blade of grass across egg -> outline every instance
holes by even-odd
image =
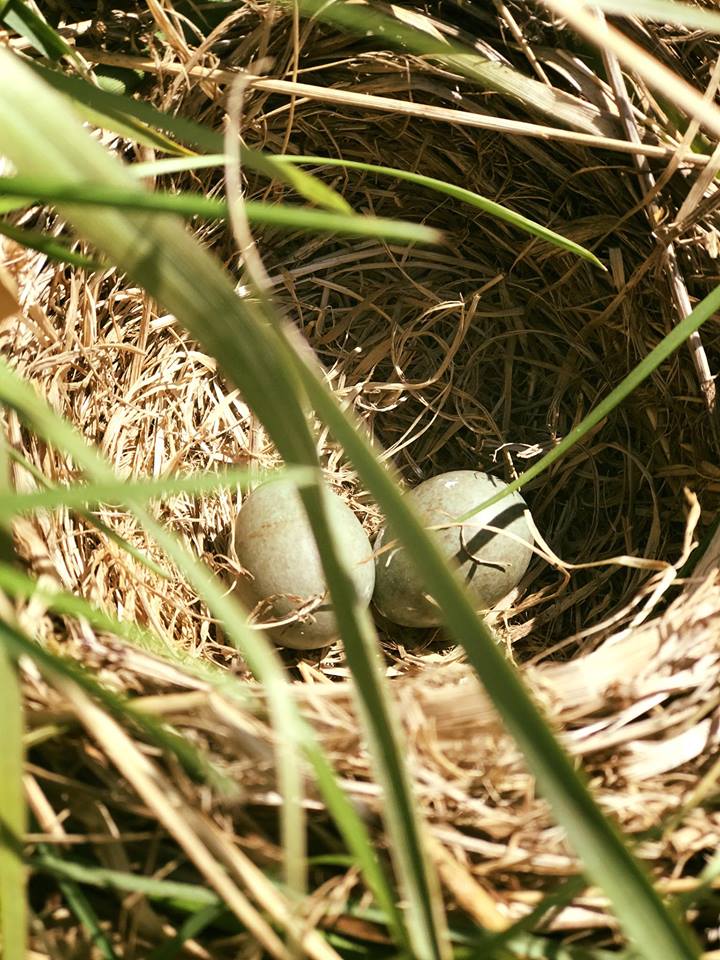
[[[604,270],[606,269],[599,259],[588,249],[536,222],[498,203],[465,188],[411,171],[357,161],[317,156],[305,156],[285,155],[277,158],[277,162],[285,164],[311,164],[340,167],[369,172],[373,172],[414,183],[422,187],[444,194],[467,204],[478,208],[518,229],[592,262]]]
[[[315,409],[340,444],[384,512],[394,534],[412,554],[429,590],[442,610],[443,619],[452,636],[462,646],[511,734],[522,750],[544,796],[567,833],[569,841],[581,857],[588,875],[605,891],[621,924],[634,940],[634,947],[648,960],[696,960],[698,953],[693,937],[683,923],[664,907],[644,870],[630,852],[615,827],[604,816],[590,794],[584,780],[554,736],[548,724],[524,688],[521,678],[501,652],[492,631],[472,608],[458,580],[400,492],[388,468],[378,462],[368,441],[351,418],[288,345],[286,354],[293,359]]]
[[[394,705],[384,680],[382,662],[369,612],[358,607],[354,590],[337,559],[340,545],[334,542],[334,534],[313,505],[306,503],[309,518],[314,528],[324,569],[330,589],[340,634],[344,642],[345,656],[359,694],[360,714],[367,733],[375,774],[382,787],[384,800],[383,815],[392,844],[391,853],[407,899],[409,932],[417,958],[447,958],[448,946],[444,913],[438,878],[426,852],[422,816],[415,803],[410,775],[404,759],[404,737]],[[327,539],[335,549],[327,550]]]
[[[399,946],[408,940],[389,882],[382,869],[367,829],[351,802],[339,786],[335,772],[316,741],[313,733],[300,716],[272,645],[260,634],[245,625],[246,614],[204,565],[194,557],[152,517],[136,505],[129,504],[148,532],[161,546],[166,554],[206,602],[215,616],[222,621],[229,638],[246,658],[251,669],[264,685],[276,729],[280,730],[295,753],[284,754],[285,759],[293,760],[303,752],[313,767],[324,800],[348,848],[355,856],[370,890],[389,918],[388,923]],[[112,470],[80,436],[0,360],[0,402],[9,405],[43,438],[69,453],[80,468],[103,484],[111,482]],[[0,565],[0,585],[18,595],[38,593],[49,608],[68,615],[84,616],[95,628],[117,634],[137,644],[139,627],[123,625],[107,615],[92,608],[79,598],[56,592],[42,594],[43,588],[26,578],[21,581]],[[226,684],[202,671],[198,674],[227,695],[238,696],[231,677]],[[141,638],[153,653],[164,655],[143,630]],[[197,675],[201,667],[197,665],[189,670]],[[282,788],[282,757],[279,762]]]
[[[81,105],[92,111],[94,124],[132,139],[140,137],[165,137],[168,152],[190,153],[178,140],[212,154],[221,154],[224,150],[224,140],[221,134],[191,120],[161,111],[144,101],[121,94],[114,94],[101,90],[80,78],[66,75],[36,63],[30,66],[47,82],[57,90],[70,98],[77,106]],[[274,156],[243,146],[241,152],[243,164],[268,178],[282,181],[307,200],[321,208],[341,213],[350,213],[349,204],[335,191],[319,180],[303,171],[289,169],[278,164]],[[172,134],[176,141],[168,140],[167,134]]]
[[[38,201],[67,206],[111,207],[117,210],[138,211],[157,214],[168,213],[186,217],[196,216],[207,219],[224,220],[229,218],[228,205],[225,201],[188,192],[181,193],[153,192],[142,190],[135,186],[100,185],[92,182],[72,183],[36,177],[0,177],[0,195],[23,197],[29,202]],[[251,223],[303,232],[317,232],[355,236],[368,236],[400,242],[438,244],[443,236],[437,229],[405,221],[363,216],[355,214],[346,215],[299,205],[247,202],[245,208]]]
[[[224,367],[262,419],[287,462],[316,464],[315,441],[310,433],[293,370],[268,337],[268,317],[257,302],[238,299],[226,274],[206,251],[177,228],[175,219],[135,216],[116,210],[73,207],[71,221],[117,260],[119,265],[142,283],[216,355],[225,358]],[[424,851],[398,740],[398,720],[386,707],[376,647],[367,655],[374,636],[367,611],[363,615],[354,608],[354,593],[338,561],[319,489],[304,488],[304,500],[314,526],[332,597],[342,621],[346,646],[365,666],[358,685],[362,697],[366,697],[363,680],[374,686],[373,705],[382,705],[381,712],[366,710],[375,763],[383,785],[394,858],[401,879],[408,912],[408,937],[419,960],[445,956],[445,940],[439,929],[442,908]],[[23,95],[0,101],[0,112],[9,131],[7,151],[21,172],[40,173],[37,158],[26,151],[40,139],[51,152],[58,173],[73,181],[92,179],[125,188],[129,174],[69,118],[62,105],[13,58],[0,50],[0,71],[6,77],[15,75]],[[202,565],[198,565],[145,511],[137,510],[146,527],[214,610],[219,611],[228,633],[232,630],[246,657],[262,668],[275,712],[276,728],[283,733],[283,758],[294,763],[303,745],[296,740],[295,719],[286,685],[272,686],[281,673],[267,641],[242,628],[238,609]],[[293,812],[302,793],[299,782],[287,793],[285,807]],[[392,751],[391,767],[402,775],[394,778],[387,775],[387,752]]]

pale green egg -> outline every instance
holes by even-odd
[[[429,479],[405,494],[427,528],[437,528],[429,532],[444,555],[458,569],[476,611],[490,609],[516,586],[526,571],[532,556],[533,537],[524,514],[527,507],[521,496],[516,492],[461,524],[453,522],[502,490],[507,484],[482,472],[463,470],[445,473]],[[431,627],[441,624],[438,607],[427,594],[427,589],[410,556],[405,549],[392,544],[393,535],[384,527],[377,538],[374,547],[376,555],[376,583],[373,601],[378,610],[388,619],[400,625],[416,627]],[[488,525],[500,531],[489,530]]]
[[[279,480],[262,484],[248,496],[236,519],[234,537],[236,554],[245,572],[238,580],[236,589],[240,598],[250,610],[266,600],[269,620],[290,618],[299,612],[301,619],[269,630],[269,635],[277,645],[299,649],[311,649],[327,645],[338,637],[336,618],[330,602],[329,593],[316,542],[296,487],[291,481]],[[345,502],[329,490],[325,490],[328,517],[361,604],[368,606],[373,593],[375,574],[372,548],[360,522]]]

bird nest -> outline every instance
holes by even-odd
[[[459,202],[377,174],[335,170],[324,174],[356,210],[426,222],[445,231],[446,244],[432,249],[264,230],[256,237],[277,298],[317,353],[339,398],[358,415],[409,485],[447,469],[480,468],[509,481],[565,436],[677,322],[662,250],[652,234],[632,158],[558,141],[509,136],[467,125],[300,97],[292,100],[260,85],[247,93],[243,133],[249,145],[409,168],[475,190],[591,248],[610,267],[607,273]],[[720,817],[712,804],[718,731],[720,580],[710,524],[718,509],[717,431],[686,348],[659,367],[616,411],[524,491],[539,533],[539,551],[518,589],[491,614],[492,623],[569,750],[586,769],[600,804],[632,837],[664,890],[688,890],[700,856],[719,845]],[[110,269],[86,275],[4,243],[6,260],[19,284],[22,313],[3,325],[3,347],[17,369],[126,476],[167,476],[242,462],[260,471],[279,462],[259,422],[209,357],[141,290]],[[381,642],[408,745],[408,765],[433,837],[432,850],[451,901],[484,924],[500,925],[527,912],[578,864],[471,671],[442,631],[415,631],[381,624]],[[247,65],[258,50],[273,59],[272,74],[320,85],[481,114],[547,121],[499,94],[490,95],[436,63],[379,49],[315,25],[303,27],[294,46],[291,19],[249,2],[198,52],[155,36],[156,63],[145,62],[146,96],[217,127],[222,121],[228,68]],[[203,743],[243,786],[243,807],[226,809],[183,780],[186,801],[212,813],[216,823],[261,860],[276,856],[273,811],[278,802],[268,728],[262,717],[229,706],[195,677],[73,620],[57,620],[32,603],[22,614],[49,643],[80,659],[116,688],[152,698],[152,708]],[[17,523],[16,544],[29,567],[114,613],[150,626],[199,661],[212,661],[255,686],[243,662],[184,579],[162,580],[81,515],[60,510]],[[382,807],[359,726],[341,644],[311,657],[287,656],[298,700],[370,824]],[[63,743],[37,746],[33,770],[51,804],[93,834],[111,828],[96,818],[90,827],[82,785],[90,780],[107,796],[114,790],[107,759],[74,733]],[[236,567],[228,535],[241,499],[232,490],[210,498],[172,497],[155,512],[222,576],[231,577]],[[601,133],[623,136],[604,84],[592,84],[550,24],[535,22],[536,40],[559,63],[552,79],[585,103]],[[717,281],[713,245],[718,221],[709,201],[680,235],[681,270],[692,299],[701,299]],[[347,499],[372,536],[381,519],[346,459],[319,425],[318,436],[327,480]],[[52,483],[70,482],[75,470],[64,452],[41,443],[9,413],[10,444]],[[613,922],[599,893],[588,889],[551,920],[560,929],[610,928]],[[677,67],[682,57],[701,83],[712,46],[679,33],[661,40],[660,53]],[[96,515],[115,533],[159,563],[163,557],[129,513],[104,507]],[[31,678],[29,722],[38,726],[67,707],[63,698]],[[224,226],[202,226],[196,231],[239,277],[234,241]],[[672,220],[696,175],[681,167],[664,185],[660,199]],[[119,60],[109,36],[78,36],[89,59]],[[703,348],[713,371],[720,357],[720,327],[713,319],[703,329]],[[249,195],[281,198],[283,188],[248,182]],[[37,483],[17,462],[13,479],[20,490]],[[193,173],[194,185],[213,191],[219,178]],[[323,823],[321,805],[308,786],[308,808]],[[137,840],[119,844],[128,863],[136,857]],[[153,810],[134,813],[148,826]]]

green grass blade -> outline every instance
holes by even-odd
[[[3,743],[0,752],[0,932],[2,940],[2,955],[5,960],[25,960],[27,947],[26,871],[22,857],[22,843],[24,838],[26,813],[23,789],[23,710],[19,679],[15,663],[10,651],[0,637],[0,728],[3,732]]]
[[[129,893],[139,894],[157,903],[163,903],[175,910],[197,916],[211,910],[222,910],[222,903],[216,894],[202,885],[145,876],[82,863],[43,852],[32,857],[29,862],[34,871],[72,880],[77,883],[124,894]],[[372,914],[375,922],[384,923],[386,918],[376,911]]]
[[[103,65],[95,67],[93,73],[99,89],[109,93],[123,95],[134,92],[142,83],[146,76],[145,72],[133,69]]]
[[[175,219],[157,218],[153,224],[146,217],[106,208],[92,210],[74,205],[70,219],[84,233],[108,252],[126,272],[138,279],[204,343],[205,348],[225,358],[225,368],[255,408],[288,463],[316,465],[315,442],[309,430],[292,368],[270,339],[267,316],[258,301],[239,299],[223,270],[202,248],[177,228]],[[441,907],[432,868],[425,859],[416,811],[409,793],[394,716],[386,709],[373,628],[367,611],[358,611],[352,587],[339,559],[324,513],[324,503],[319,490],[309,489],[302,495],[312,521],[346,646],[362,667],[360,694],[380,710],[365,710],[374,757],[386,797],[386,814],[409,917],[408,931],[418,960],[431,960],[444,954]],[[73,182],[94,180],[127,190],[128,174],[73,122],[62,104],[14,58],[0,51],[0,75],[15,78],[13,98],[0,98],[0,117],[6,124],[7,153],[21,173],[43,175],[38,156],[33,151],[41,141],[54,162],[56,174]],[[296,717],[285,683],[277,684],[278,668],[265,639],[239,629],[235,634],[251,667],[267,686],[275,728],[282,732],[281,770],[294,764],[302,745],[292,724]],[[210,576],[145,512],[137,512],[146,527],[214,610],[219,610],[227,631],[237,628],[238,610]],[[300,811],[300,781],[287,783],[284,814]],[[386,776],[388,769],[400,771],[397,777]],[[299,828],[296,822],[292,835],[297,839]],[[105,479],[104,469],[96,479]]]
[[[26,828],[26,811],[23,784],[24,749],[23,711],[22,692],[16,657],[0,638],[0,728],[3,732],[3,743],[0,749],[0,949],[5,960],[25,960],[27,945],[28,912],[26,894],[26,872],[22,857],[22,849]],[[0,557],[10,565],[15,566],[15,553],[8,520],[0,514]],[[9,463],[5,436],[0,434],[0,493],[9,488]],[[12,608],[8,606],[5,596],[0,592],[0,616],[12,615]]]
[[[0,197],[0,215],[16,211],[21,209],[27,205],[27,202],[25,198],[20,198]]]
[[[283,162],[285,156],[263,154],[242,147],[241,157],[245,165],[262,172],[268,177],[282,180],[311,202],[322,208],[341,213],[352,214],[352,209],[349,203],[340,195],[314,176],[308,176],[303,172]],[[223,166],[231,159],[225,154],[208,154],[195,157],[167,158],[150,162],[135,163],[127,167],[135,178],[165,175],[185,171]],[[302,173],[302,178],[296,178],[295,173]]]
[[[585,784],[530,697],[515,669],[507,662],[486,623],[476,615],[462,587],[392,479],[386,467],[378,463],[367,441],[311,372],[297,359],[297,367],[316,410],[344,449],[389,520],[392,531],[412,555],[429,591],[442,609],[444,622],[455,639],[461,644],[506,725],[526,757],[539,786],[583,861],[587,875],[607,892],[617,916],[641,952],[649,960],[662,957],[666,960],[695,960],[699,954],[688,931],[662,903],[645,872],[627,849],[615,827],[606,819],[592,799]]]
[[[125,140],[139,144],[170,155],[186,158],[194,156],[194,151],[182,145],[163,132],[128,115],[111,117],[82,103],[75,101],[73,105],[76,113],[82,120],[100,129],[109,130]],[[98,91],[98,87],[89,88]]]
[[[538,223],[515,212],[500,204],[474,192],[442,180],[406,170],[368,163],[320,156],[306,156],[287,155],[277,158],[278,162],[288,164],[312,164],[373,172],[414,183],[420,186],[446,195],[480,209],[520,230],[537,237],[589,261],[606,270],[601,261],[588,249]]]
[[[522,487],[542,473],[563,456],[609,415],[673,353],[687,341],[688,337],[720,310],[720,286],[718,286],[699,303],[688,316],[681,320],[601,402],[548,453],[496,495],[474,508],[458,520],[464,521]]]
[[[0,5],[0,21],[4,22],[6,26],[28,40],[37,52],[51,60],[58,60],[64,57],[73,57],[73,51],[56,31],[40,16],[36,13],[22,0],[1,0]]]
[[[90,942],[104,960],[117,960],[117,957],[108,938],[102,929],[91,903],[76,881],[69,878],[58,877],[58,886],[65,899],[67,905],[87,932]],[[45,844],[38,844],[37,848],[40,855],[47,855],[49,847]]]
[[[32,62],[27,65],[47,84],[76,103],[88,107],[104,118],[107,129],[116,130],[111,124],[115,122],[126,124],[131,119],[141,122],[145,127],[159,130],[172,135],[187,144],[211,153],[221,153],[224,149],[223,135],[189,119],[165,113],[143,100],[103,91],[79,77],[71,76],[36,62]]]
[[[32,68],[48,83],[90,112],[87,116],[97,125],[133,139],[153,144],[175,153],[188,151],[165,135],[171,134],[180,140],[213,154],[222,154],[225,148],[223,136],[193,121],[163,112],[142,100],[101,90],[81,78],[69,76],[38,64],[32,64]],[[280,166],[272,155],[243,146],[240,152],[244,165],[268,177],[285,183],[308,201],[322,208],[340,213],[351,213],[349,204],[335,191],[319,180],[302,171]]]
[[[41,853],[32,857],[29,862],[33,870],[50,874],[89,886],[116,891],[122,893],[136,893],[155,901],[163,902],[176,909],[186,912],[192,912],[209,907],[219,906],[222,902],[213,891],[202,885],[159,879],[101,867],[91,866],[47,853]]]
[[[390,851],[408,903],[408,925],[414,951],[419,960],[445,957],[447,952],[439,885],[434,870],[425,854],[422,822],[417,810],[405,757],[404,741],[382,674],[383,668],[369,612],[358,606],[355,591],[333,553],[338,554],[341,545],[334,543],[335,551],[327,552],[325,542],[334,540],[332,532],[313,504],[306,502],[309,517],[314,528],[323,565],[331,589],[335,614],[344,644],[345,656],[359,695],[360,715],[367,733],[375,774],[384,792],[384,817],[392,842]]]
[[[388,924],[398,944],[406,943],[407,936],[387,878],[381,868],[368,831],[351,802],[340,788],[331,766],[317,744],[310,728],[303,722],[287,689],[282,670],[268,641],[244,625],[244,613],[204,566],[148,515],[134,507],[146,527],[224,625],[229,637],[243,653],[256,676],[264,683],[276,724],[297,754],[304,753],[312,765],[329,811],[337,824],[348,847],[356,855],[369,887],[388,917]],[[23,420],[48,441],[71,455],[76,464],[101,483],[109,483],[112,471],[94,450],[25,383],[0,360],[0,401],[16,410]],[[37,593],[48,608],[63,614],[84,617],[95,628],[113,633],[168,659],[165,641],[133,625],[124,624],[93,608],[82,599],[65,593],[50,591],[6,566],[0,565],[0,585],[13,595],[29,597]],[[237,696],[237,684],[230,678],[208,676],[199,664],[182,664],[190,671],[206,679],[228,696]]]
[[[60,880],[58,885],[67,905],[86,932],[90,943],[99,956],[106,960],[118,960],[117,955],[113,949],[110,941],[102,929],[97,916],[90,901],[77,884],[66,880]]]
[[[75,207],[79,205],[111,207],[117,210],[124,210],[174,214],[186,217],[196,216],[208,219],[225,220],[229,218],[229,208],[225,201],[189,193],[149,192],[134,188],[90,184],[69,184],[65,181],[49,182],[44,178],[17,177],[0,178],[0,194],[26,198],[28,202],[39,201]],[[296,231],[334,233],[355,236],[370,236],[403,243],[439,243],[442,235],[438,230],[410,222],[365,216],[340,214],[298,205],[276,204],[249,202],[244,207],[251,224],[273,226]]]
[[[100,504],[144,503],[151,500],[182,494],[195,495],[211,493],[237,486],[246,487],[257,478],[255,472],[245,468],[232,468],[215,473],[197,473],[182,477],[175,476],[159,479],[128,481],[118,480],[51,488],[37,492],[0,494],[0,515],[9,516],[41,509],[52,509],[60,507],[79,507]],[[273,472],[270,479],[274,480],[281,476],[290,478],[297,482],[314,482],[315,474],[309,469],[289,467]]]
[[[354,861],[361,870],[366,883],[374,894],[377,905],[384,915],[386,923],[397,944],[403,944],[407,939],[400,914],[380,863],[374,846],[365,829],[358,831],[358,814],[339,785],[334,771],[325,754],[318,747],[313,738],[306,737],[305,752],[314,769],[317,782],[327,806],[350,851]]]
[[[0,219],[0,233],[18,243],[42,253],[52,260],[72,265],[76,267],[92,270],[102,269],[102,263],[94,259],[75,252],[54,237],[40,231],[29,230],[17,227]]]

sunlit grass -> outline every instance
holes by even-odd
[[[251,479],[245,469],[198,476],[120,481],[100,455],[4,364],[0,368],[0,401],[40,438],[68,454],[83,475],[83,483],[23,493],[0,487],[0,513],[7,516],[63,507],[84,511],[100,503],[124,504],[207,605],[263,685],[276,734],[286,881],[291,894],[303,895],[306,879],[305,770],[308,766],[347,849],[360,869],[396,947],[424,960],[456,956],[544,956],[544,941],[527,939],[523,923],[479,946],[465,944],[446,923],[438,879],[424,843],[425,826],[415,800],[398,713],[382,670],[377,639],[369,614],[359,606],[323,509],[314,437],[306,417],[311,407],[340,444],[400,541],[413,553],[450,633],[462,647],[519,747],[590,878],[605,891],[634,949],[649,960],[698,957],[698,949],[684,923],[664,904],[623,839],[601,811],[484,621],[475,614],[462,588],[401,495],[394,472],[381,463],[360,427],[338,402],[272,306],[255,290],[243,301],[235,295],[232,281],[173,215],[227,219],[228,203],[196,194],[143,191],[136,177],[202,168],[225,160],[216,134],[205,138],[201,127],[134,108],[130,99],[115,103],[47,70],[38,74],[6,51],[0,58],[0,113],[7,153],[19,173],[0,181],[0,193],[54,205],[78,232],[174,315],[219,363],[262,421],[300,487],[317,537],[384,802],[384,814],[394,878],[374,850],[369,829],[344,792],[331,765],[299,711],[278,654],[216,578],[155,519],[147,504],[157,498],[208,493]],[[57,677],[88,695],[114,720],[178,761],[187,772],[221,790],[231,787],[198,750],[176,731],[137,710],[86,671],[49,651],[2,613],[0,661],[0,701],[7,751],[0,763],[0,803],[7,840],[0,849],[0,890],[3,894],[3,955],[15,960],[24,956],[26,923],[22,859],[7,837],[25,832],[21,786],[22,712],[16,663],[20,656],[32,661],[50,682]],[[438,243],[441,234],[425,225],[356,215],[316,177],[285,174],[292,164],[335,165],[400,178],[474,206],[575,255],[601,263],[586,249],[468,190],[410,171],[325,157],[266,158],[247,151],[243,161],[291,186],[317,207],[247,203],[243,209],[250,221],[310,232],[340,232],[410,243]],[[79,884],[152,896],[190,914],[172,943],[152,954],[158,960],[171,956],[224,912],[224,898],[206,888],[106,870],[40,852],[31,864],[59,878],[67,901],[106,957],[114,955]],[[7,564],[0,565],[0,587],[8,596],[42,599],[50,610],[88,622],[188,669],[222,695],[244,699],[242,686],[220,672],[168,651],[166,641],[135,624],[124,624],[78,597],[49,590]],[[681,323],[550,452],[509,487],[516,490],[548,468],[614,410],[720,306],[720,290],[715,290]],[[66,98],[75,96],[113,122],[111,128],[181,155],[134,171],[124,169],[79,127]],[[454,68],[465,62],[473,77],[488,77],[481,64],[460,60],[458,50],[431,49]],[[58,58],[67,52],[40,29],[39,49]],[[169,134],[217,152],[203,159],[169,138]],[[77,255],[57,244],[43,252],[77,264]],[[423,36],[403,26],[399,40],[422,48]],[[331,10],[345,24],[358,14],[345,3]],[[51,240],[25,235],[27,244],[38,249]],[[557,957],[580,956],[571,948],[560,948]],[[536,917],[554,905],[551,897]]]

